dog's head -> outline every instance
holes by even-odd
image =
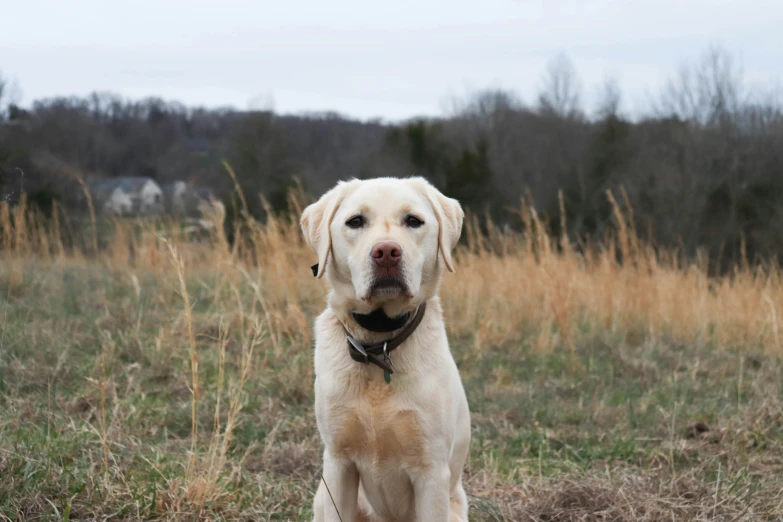
[[[459,202],[445,196],[422,178],[379,178],[368,180],[354,180],[340,183],[303,211],[301,225],[305,238],[318,257],[317,278],[325,275],[332,289],[345,299],[355,301],[358,308],[367,311],[392,303],[417,305],[435,294],[444,267],[453,272],[452,251],[460,236],[464,214]]]

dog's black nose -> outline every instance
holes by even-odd
[[[402,257],[402,249],[400,245],[395,242],[389,241],[381,242],[374,245],[371,252],[371,256],[374,262],[378,267],[387,269],[395,267],[398,265]]]

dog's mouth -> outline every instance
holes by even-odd
[[[410,292],[407,283],[400,275],[384,275],[382,276],[376,276],[373,280],[368,293],[371,297],[391,298],[399,296],[401,293],[409,296]]]

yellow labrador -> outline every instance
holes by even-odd
[[[437,292],[444,268],[454,271],[451,253],[460,236],[464,214],[458,201],[446,197],[422,178],[382,178],[340,183],[303,211],[301,226],[307,241],[319,259],[313,271],[317,278],[324,276],[329,284],[328,306],[315,322],[315,415],[324,446],[323,479],[314,498],[314,521],[370,521],[467,522],[467,500],[460,478],[470,444],[470,415],[462,382],[449,348]]]

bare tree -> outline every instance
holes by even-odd
[[[622,101],[622,94],[616,78],[608,77],[601,88],[596,109],[596,116],[600,119],[605,119],[611,117],[617,117],[619,112]]]
[[[543,78],[543,87],[538,97],[539,110],[543,113],[547,113],[570,119],[580,115],[580,108],[581,86],[575,69],[570,59],[565,54],[559,53],[549,63]]]
[[[0,72],[0,121],[7,119],[10,107],[18,104],[21,98],[21,92],[16,81],[11,81]]]
[[[659,109],[663,116],[673,116],[703,124],[714,124],[719,123],[737,112],[745,95],[742,70],[734,61],[731,55],[721,47],[713,46],[706,51],[695,64],[682,66],[676,77],[668,82],[659,103]]]
[[[0,71],[0,121],[3,121],[5,118],[5,98],[7,87],[7,81],[4,77]]]

